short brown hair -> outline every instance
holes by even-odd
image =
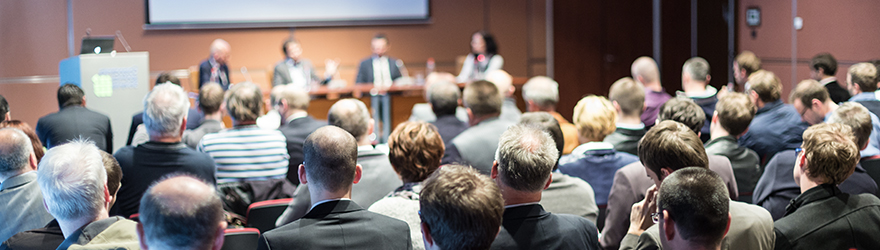
[[[804,133],[803,138],[804,138],[803,147],[807,162],[806,173],[808,176],[824,183],[838,185],[848,178],[853,172],[860,158],[859,151],[854,142],[852,130],[847,126],[842,124],[828,123],[824,123],[809,127]]]
[[[624,77],[614,82],[610,88],[608,97],[611,102],[617,102],[620,107],[622,112],[627,115],[640,116],[644,109],[645,99],[645,91],[643,87],[630,77]]]
[[[746,71],[746,75],[750,75],[755,72],[759,71],[762,67],[761,61],[753,52],[746,50],[736,56],[734,62],[738,65],[740,69],[744,69]]]
[[[120,187],[123,174],[120,166],[118,162],[113,155],[101,150],[102,159],[103,165],[107,173],[107,187],[108,193],[114,196]]]
[[[873,129],[872,121],[869,110],[857,102],[845,102],[840,104],[839,108],[830,114],[827,120],[828,123],[840,123],[849,126],[852,130],[855,140],[856,146],[860,148],[864,147],[868,143],[870,135]]]
[[[225,94],[226,107],[229,114],[235,121],[255,121],[262,113],[263,108],[262,93],[259,87],[255,84],[248,82],[233,84]]]
[[[181,83],[178,77],[175,76],[168,72],[163,72],[158,75],[156,80],[155,85],[166,83],[171,83],[176,85],[181,86]]]
[[[795,100],[800,100],[805,108],[812,108],[812,100],[815,99],[824,102],[829,100],[830,96],[826,88],[816,80],[808,79],[800,82],[791,93],[789,99],[791,103]]]
[[[779,78],[772,72],[764,70],[760,70],[749,76],[748,81],[750,86],[748,90],[754,91],[760,100],[766,103],[777,101],[781,98],[782,90],[783,87]]]
[[[224,98],[224,91],[220,85],[216,83],[208,83],[201,87],[199,94],[198,101],[199,108],[203,111],[204,114],[211,114],[215,113],[219,110]]]
[[[699,57],[694,57],[687,60],[684,64],[682,68],[683,72],[687,74],[696,81],[706,81],[709,79],[710,71],[710,67],[708,61],[703,58]]]
[[[732,92],[721,97],[717,102],[715,111],[718,116],[718,121],[722,128],[728,132],[731,135],[737,136],[745,132],[756,113],[756,107],[745,94]]]
[[[638,157],[642,164],[653,171],[660,177],[660,168],[669,168],[675,170],[691,166],[708,168],[708,158],[701,140],[692,130],[683,124],[675,121],[662,121],[650,129],[639,142],[638,149]]]
[[[504,201],[497,185],[487,176],[470,167],[455,165],[446,165],[437,170],[424,182],[419,201],[421,222],[427,224],[428,230],[434,241],[441,249],[489,249],[500,229],[504,208]]]
[[[695,133],[699,133],[706,121],[706,115],[702,108],[691,99],[686,97],[675,97],[670,99],[661,106],[658,115],[658,120],[661,121],[672,120],[683,124],[690,128]]]
[[[857,85],[859,89],[863,92],[873,92],[877,90],[877,83],[876,79],[877,73],[877,68],[873,64],[869,63],[858,63],[848,68],[848,73],[850,77],[851,84]]]
[[[573,121],[580,135],[588,139],[601,141],[608,135],[612,133],[616,130],[616,124],[618,117],[617,113],[611,102],[604,97],[594,95],[590,95],[581,99],[574,108]]]
[[[837,62],[835,58],[831,54],[827,53],[821,53],[814,56],[811,60],[810,66],[812,70],[818,71],[818,69],[822,69],[824,75],[832,76],[836,74],[837,68]]]
[[[304,90],[293,85],[280,85],[275,88],[278,88],[277,92],[276,103],[280,103],[284,99],[288,104],[291,109],[307,110],[309,106],[311,98],[308,92]]]
[[[499,113],[501,110],[503,99],[501,92],[498,89],[496,85],[491,82],[482,80],[468,84],[464,89],[463,94],[463,99],[465,107],[469,108],[474,115],[485,115],[495,113]]]
[[[420,182],[425,179],[438,168],[445,151],[445,146],[435,126],[431,124],[423,122],[403,122],[397,126],[388,138],[389,158],[392,166],[404,182]]]

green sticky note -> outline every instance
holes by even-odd
[[[106,75],[94,74],[91,79],[93,83],[94,94],[98,97],[108,97],[112,96],[113,92],[112,78],[110,75]]]

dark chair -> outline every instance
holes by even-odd
[[[292,198],[282,199],[270,200],[252,203],[248,208],[246,216],[247,220],[247,226],[259,229],[261,232],[265,232],[275,228],[275,223],[277,219],[283,212],[292,200]]]
[[[135,214],[130,215],[129,219],[134,221],[139,222],[139,213],[135,213]]]
[[[254,228],[237,228],[235,229],[226,229],[225,232],[224,243],[221,250],[256,250],[258,246],[258,242],[260,235],[260,231]]]
[[[867,159],[860,161],[860,165],[865,169],[867,173],[874,181],[880,185],[880,158],[875,158],[873,159]]]

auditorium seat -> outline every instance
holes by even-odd
[[[258,241],[260,236],[260,230],[253,228],[238,228],[234,229],[225,229],[224,243],[221,250],[253,250],[257,249],[258,245]]]
[[[247,220],[247,226],[257,228],[261,233],[275,228],[275,223],[277,219],[283,212],[292,200],[292,198],[269,200],[252,203],[248,208],[246,216]]]
[[[130,215],[129,219],[135,221],[139,221],[139,213],[135,213],[135,214]]]
[[[200,89],[199,86],[199,66],[197,65],[193,65],[188,68],[189,76],[189,82],[191,86],[190,87],[190,88],[195,91],[192,91],[198,93]]]

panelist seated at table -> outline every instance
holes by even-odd
[[[336,71],[338,64],[331,60],[328,60],[323,80],[317,76],[317,70],[309,59],[301,57],[303,50],[300,42],[292,37],[283,42],[282,47],[282,51],[285,57],[275,65],[272,81],[273,86],[292,84],[303,89],[308,89],[314,83],[319,83],[324,86],[331,80]]]
[[[496,53],[498,48],[492,35],[483,31],[478,31],[472,35],[472,39],[470,44],[471,48],[471,52],[466,58],[462,65],[462,69],[457,77],[457,82],[467,82],[485,79],[488,72],[502,69],[504,61],[502,57]]]
[[[381,85],[389,86],[396,80],[402,76],[401,69],[406,70],[402,61],[387,55],[390,45],[388,38],[383,34],[376,34],[371,41],[371,47],[372,55],[359,63],[358,72],[354,83],[373,83],[377,85]]]

